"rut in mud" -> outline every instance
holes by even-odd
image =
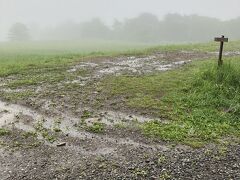
[[[22,77],[13,76],[0,79],[0,89],[1,93],[22,93],[33,92],[26,98],[18,99],[14,102],[6,102],[0,101],[0,128],[8,129],[12,132],[7,136],[0,137],[0,176],[4,179],[128,179],[185,179],[191,177],[197,179],[225,178],[236,179],[240,178],[239,166],[240,149],[239,145],[231,146],[223,154],[221,148],[216,145],[209,145],[205,148],[195,149],[186,146],[169,143],[147,138],[140,132],[137,126],[144,122],[155,120],[168,124],[167,120],[138,112],[119,107],[115,108],[111,105],[94,106],[95,99],[105,97],[99,97],[99,92],[95,88],[101,79],[111,76],[128,75],[135,76],[170,70],[184,65],[194,60],[205,59],[213,56],[214,53],[178,52],[158,53],[145,57],[122,57],[112,58],[106,57],[88,59],[87,61],[80,62],[64,69],[64,75],[71,75],[71,78],[61,80],[56,83],[40,83],[34,86],[11,88],[6,85]],[[234,55],[229,52],[229,56]]]

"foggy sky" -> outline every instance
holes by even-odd
[[[149,12],[154,14],[161,18],[168,13],[179,13],[184,15],[195,14],[204,16],[215,17],[224,20],[235,18],[240,16],[240,0],[0,0],[0,39],[3,39],[6,35],[7,30],[10,26],[12,24],[16,22],[20,22],[28,24],[37,24],[41,26],[47,26],[52,25],[69,20],[80,22],[88,20],[95,17],[101,18],[105,23],[110,24],[115,19],[121,19],[134,17],[143,12]]]

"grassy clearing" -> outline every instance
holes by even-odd
[[[228,136],[235,136],[239,137],[240,94],[239,89],[240,85],[239,81],[240,77],[240,62],[238,58],[233,58],[226,60],[232,64],[230,65],[226,62],[222,69],[216,69],[214,61],[195,62],[179,70],[139,77],[131,77],[125,76],[108,78],[100,85],[100,89],[105,89],[107,96],[111,98],[125,97],[125,105],[131,108],[150,112],[155,116],[170,120],[170,123],[165,124],[155,121],[143,124],[141,128],[146,135],[153,137],[157,137],[167,140],[175,141],[198,146],[205,142],[216,140]],[[26,98],[36,96],[34,87],[43,85],[54,85],[64,80],[69,81],[77,75],[67,73],[68,66],[77,61],[84,60],[84,57],[95,56],[138,55],[149,54],[155,51],[177,51],[181,50],[210,51],[215,51],[219,48],[217,43],[181,45],[173,45],[148,48],[149,45],[137,45],[104,44],[103,42],[87,44],[57,43],[47,44],[36,43],[24,44],[0,44],[0,77],[12,75],[18,75],[5,86],[12,89],[25,88],[30,86],[34,88],[23,92],[5,92],[0,95],[10,101],[20,100]],[[71,92],[71,94],[78,93],[77,91],[81,91],[81,87],[74,85],[66,85],[64,91],[61,95]],[[225,50],[230,51],[240,50],[240,42],[232,42],[227,44]],[[95,124],[88,130],[94,132],[102,132],[105,127],[101,124]],[[41,134],[51,142],[55,139],[44,130]],[[75,72],[84,76],[88,71]],[[82,118],[92,116],[87,111]],[[53,92],[53,94],[58,94],[59,90]]]
[[[181,69],[152,75],[137,77],[131,77],[125,76],[109,78],[103,82],[102,87],[108,91],[110,98],[125,97],[125,103],[128,107],[140,110],[144,109],[152,113],[156,116],[166,119],[171,120],[168,124],[164,124],[157,121],[154,121],[143,124],[141,128],[146,135],[153,137],[159,137],[166,140],[181,142],[195,146],[199,146],[203,143],[211,141],[216,141],[223,137],[233,136],[240,137],[240,62],[239,58],[229,58],[221,69],[216,68],[216,63],[212,61],[203,61],[195,62]]]
[[[0,77],[2,77],[17,74],[21,74],[33,69],[51,68],[56,66],[56,65],[65,67],[67,64],[82,60],[87,57],[106,56],[129,55],[143,55],[150,54],[155,51],[173,51],[186,50],[193,51],[191,50],[200,51],[216,51],[218,48],[218,43],[212,43],[196,44],[166,45],[158,46],[151,44],[137,44],[114,42],[99,41],[89,42],[71,42],[65,41],[67,42],[41,42],[19,43],[0,43]],[[237,40],[236,42],[230,42],[225,46],[225,50],[229,51],[240,50],[240,44]]]

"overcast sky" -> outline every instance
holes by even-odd
[[[187,15],[192,14],[197,14],[205,16],[215,17],[224,20],[231,19],[240,16],[240,0],[0,0],[0,39],[4,37],[4,33],[8,29],[10,25],[16,22],[20,22],[28,24],[36,23],[42,26],[51,25],[68,20],[73,20],[77,22],[84,21],[95,17],[99,17],[109,24],[116,18],[121,20],[125,18],[133,17],[143,12],[151,12],[161,18],[168,13],[178,13]]]

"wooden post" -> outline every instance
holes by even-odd
[[[216,42],[220,42],[219,57],[218,61],[218,65],[219,67],[223,65],[222,55],[223,53],[224,42],[228,42],[228,38],[225,38],[223,35],[222,37],[218,38],[220,37],[216,37],[215,40]]]

